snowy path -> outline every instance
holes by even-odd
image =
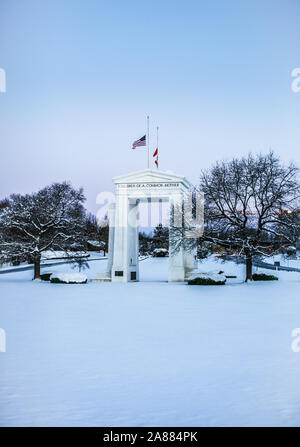
[[[85,285],[62,285],[31,281],[32,272],[28,271],[0,276],[0,327],[5,329],[7,337],[7,353],[0,353],[0,425],[108,425],[173,425],[177,426],[220,425],[300,425],[300,354],[291,350],[291,330],[300,326],[300,279],[297,273],[279,272],[280,282],[242,284],[243,265],[207,263],[199,265],[203,270],[222,269],[227,273],[238,272],[238,278],[225,286],[203,287],[167,283],[167,259],[147,259],[140,264],[141,279],[148,282],[122,284],[114,283],[89,283]],[[101,263],[91,263],[88,276],[93,277]],[[56,266],[61,271],[71,266]]]

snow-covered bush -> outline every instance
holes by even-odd
[[[199,272],[194,272],[188,279],[188,284],[191,285],[224,285],[226,282],[226,277],[222,274],[210,274]]]
[[[44,273],[40,275],[40,279],[43,281],[50,281],[50,276],[51,278],[52,273]]]
[[[51,275],[50,280],[51,283],[72,284],[83,284],[87,283],[87,279],[86,275],[79,273],[57,273]]]
[[[164,248],[157,248],[153,250],[153,257],[164,257],[168,255],[168,250]]]
[[[269,275],[262,273],[258,274],[256,273],[252,275],[252,279],[255,281],[263,281],[278,280],[278,277],[277,277],[273,275]]]
[[[294,246],[289,246],[287,247],[286,248],[286,252],[288,256],[295,255],[296,255],[297,251],[296,247]]]

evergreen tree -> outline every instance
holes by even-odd
[[[162,224],[158,224],[155,228],[153,234],[153,240],[152,249],[161,248],[163,248],[168,249],[169,245],[169,231],[168,227],[163,227]]]

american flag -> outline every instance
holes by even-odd
[[[146,146],[146,135],[145,135],[139,139],[135,141],[134,142],[132,146],[132,150],[133,149],[137,148],[135,147]]]

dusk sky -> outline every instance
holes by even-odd
[[[146,168],[146,150],[142,148],[132,151],[132,142],[143,135],[146,129],[146,115],[150,115],[150,145],[154,152],[156,142],[155,127],[160,126],[160,169],[182,174],[195,183],[201,171],[217,160],[272,149],[286,161],[293,160],[299,163],[300,133],[300,94],[292,91],[292,70],[300,65],[300,0],[204,1],[148,1],[0,0],[0,67],[6,71],[6,93],[0,93],[0,138],[1,158],[0,199],[10,194],[31,192],[55,181],[70,180],[75,187],[84,186],[88,209],[97,212],[96,197],[100,191],[113,191],[112,177]]]

